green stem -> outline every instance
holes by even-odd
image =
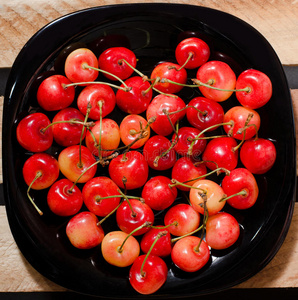
[[[248,192],[244,189],[239,192],[229,196],[224,196],[221,200],[220,198],[219,202],[226,201],[231,198],[233,197],[240,196],[247,196],[248,194]]]
[[[42,176],[42,174],[39,170],[36,174],[35,178],[32,181],[29,186],[27,190],[27,195],[32,204],[39,214],[39,215],[43,215],[43,213],[38,207],[32,198],[29,193],[31,189],[32,186],[36,180]]]
[[[78,82],[66,84],[63,85],[63,88],[67,88],[73,86],[83,85],[83,86],[87,85],[96,84],[100,84],[107,85],[113,88],[119,89],[124,91],[127,92],[131,90],[131,87],[128,87],[122,80],[122,82],[125,86],[123,87],[115,85],[110,83],[98,81],[89,81],[91,82],[85,81],[87,82]]]

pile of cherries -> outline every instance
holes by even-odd
[[[97,55],[88,48],[80,47],[65,55],[63,74],[55,74],[43,79],[38,87],[36,96],[40,110],[30,113],[18,123],[16,133],[18,142],[30,155],[23,167],[23,177],[28,186],[27,195],[39,214],[43,214],[30,191],[47,189],[47,204],[50,211],[58,216],[68,218],[66,234],[72,246],[81,249],[100,247],[102,256],[109,264],[123,268],[129,266],[129,280],[133,288],[141,294],[155,293],[167,280],[168,268],[164,258],[169,256],[176,266],[185,272],[195,272],[203,268],[210,261],[211,249],[227,249],[236,243],[240,234],[240,225],[232,214],[223,210],[226,204],[237,210],[244,210],[252,207],[257,201],[259,190],[254,174],[263,174],[271,169],[276,159],[276,149],[272,141],[258,136],[261,120],[257,109],[265,105],[272,97],[272,84],[267,75],[255,69],[246,69],[237,78],[231,67],[223,61],[210,60],[210,48],[201,38],[189,37],[179,42],[175,50],[176,62],[159,62],[148,77],[136,68],[138,60],[134,52],[125,46],[109,47]],[[187,103],[178,94],[183,89],[199,89],[200,94]],[[229,100],[233,93],[240,103],[225,112],[220,102]],[[103,225],[106,220],[114,217],[119,230],[104,232]],[[120,123],[110,117],[117,107],[125,116]],[[54,144],[62,148],[56,158],[48,152]],[[195,78],[188,78],[188,70],[196,70]],[[156,222],[156,214],[163,214],[163,222]],[[101,175],[104,168],[109,176]],[[181,193],[184,200],[176,201]],[[150,176],[151,169],[155,171],[154,176]]]

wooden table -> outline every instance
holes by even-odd
[[[38,30],[49,22],[61,16],[78,10],[100,5],[142,2],[158,2],[179,3],[199,5],[221,10],[234,15],[242,19],[253,26],[264,35],[274,48],[284,66],[293,66],[298,65],[298,1],[283,0],[277,1],[259,1],[255,0],[245,1],[223,1],[219,0],[179,1],[121,1],[114,0],[110,1],[98,0],[85,1],[81,0],[66,1],[62,0],[22,0],[8,1],[0,0],[0,68],[10,68],[16,56],[28,39]],[[0,206],[0,292],[18,292],[65,291],[65,289],[49,281],[32,268],[26,261],[18,249],[11,235],[4,206]],[[261,271],[253,277],[237,286],[238,289],[249,288],[277,288],[298,287],[298,203],[296,203],[293,219],[286,239],[280,250],[271,262]],[[298,123],[298,90],[291,90],[295,117]],[[0,97],[0,106],[2,111],[3,97]],[[2,183],[2,169],[0,175],[0,180]]]

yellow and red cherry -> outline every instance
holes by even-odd
[[[234,106],[225,113],[223,123],[231,123],[231,125],[226,124],[222,126],[226,133],[236,139],[241,140],[246,140],[251,138],[256,135],[260,127],[261,121],[260,116],[258,112],[252,109],[241,106]]]
[[[105,84],[90,84],[83,89],[80,93],[77,98],[77,105],[79,110],[86,116],[88,110],[88,117],[93,120],[99,120],[101,116],[103,118],[113,111],[116,105],[116,99],[115,94],[112,88]]]
[[[172,146],[171,141],[167,137],[160,135],[154,135],[148,139],[144,146],[143,150],[143,154],[150,168],[161,171],[171,169],[169,168],[173,167],[176,161],[176,153]]]
[[[149,169],[148,164],[143,154],[134,150],[132,150],[125,153],[119,155],[111,160],[108,167],[108,171],[111,179],[121,188],[129,190],[136,189],[144,186],[148,178],[149,173]]]
[[[173,262],[177,267],[186,272],[195,272],[201,269],[209,262],[210,256],[210,249],[208,245],[205,241],[200,238],[196,236],[187,236],[178,240],[174,245],[171,254],[171,258]]]
[[[169,208],[165,215],[164,219],[164,223],[166,226],[170,225],[168,228],[171,234],[177,236],[182,236],[191,233],[199,227],[200,219],[200,215],[190,204],[179,203]]]
[[[236,168],[223,178],[221,185],[227,197],[226,202],[234,208],[241,210],[251,208],[256,202],[259,194],[259,190],[258,185],[254,176],[250,171],[245,168]]]
[[[96,156],[107,157],[114,153],[120,143],[120,130],[117,122],[112,119],[108,118],[104,118],[104,119],[96,121],[94,126],[91,129],[91,133],[89,130],[86,134],[85,140],[86,146],[92,154]]]
[[[178,192],[176,187],[171,187],[171,180],[167,177],[162,175],[158,175],[153,177],[147,181],[143,188],[142,193],[142,197],[147,205],[148,205],[154,210],[159,211],[167,208],[173,204],[177,196]]]
[[[73,103],[75,96],[75,89],[73,86],[65,87],[66,85],[72,83],[69,79],[62,75],[56,74],[58,75],[53,75],[43,80],[39,86],[37,91],[37,95],[36,95],[38,103],[44,110],[49,111],[55,111],[60,110],[69,106]]]
[[[179,128],[177,133],[178,134],[174,133],[172,138],[173,142],[177,137],[177,141],[173,149],[177,152],[176,153],[182,156],[186,156],[188,155],[192,157],[199,157],[203,152],[207,144],[207,142],[205,138],[204,140],[205,135],[198,129],[193,127],[185,126]],[[193,139],[200,134],[201,139],[197,139],[192,146],[191,151],[191,155],[189,152],[189,148],[192,143]]]
[[[78,213],[69,220],[66,227],[66,234],[71,244],[75,247],[79,249],[90,249],[98,246],[102,241],[104,237],[104,232],[102,227],[99,223],[98,219],[94,213],[88,211],[84,211]]]
[[[185,102],[179,97],[172,97],[167,95],[159,94],[153,98],[147,109],[146,113],[146,117],[147,121],[155,117],[155,121],[150,125],[154,132],[160,135],[167,136],[173,132],[173,126],[180,120],[184,117],[186,113],[184,109],[186,106]]]
[[[28,115],[22,119],[17,126],[16,133],[16,137],[19,144],[25,149],[32,152],[43,152],[49,149],[52,145],[53,141],[53,137],[52,128],[48,127],[51,123],[48,117],[43,113],[37,112]]]
[[[64,69],[66,77],[73,83],[90,82],[94,81],[98,76],[98,61],[95,55],[90,49],[86,48],[78,48],[70,53],[67,57],[65,61],[65,69]]]
[[[116,93],[116,102],[118,107],[123,111],[129,114],[140,114],[146,111],[152,98],[152,90],[149,81],[144,81],[141,76],[134,76],[125,80],[121,87],[128,87],[130,91],[126,91],[122,89],[118,89]]]
[[[56,143],[62,146],[66,147],[79,144],[81,140],[85,138],[86,133],[86,129],[84,129],[83,123],[85,119],[84,115],[77,109],[73,107],[68,107],[57,112],[52,121],[52,127],[53,137]]]
[[[227,249],[236,243],[240,235],[240,226],[238,222],[235,217],[230,214],[226,212],[219,212],[212,216],[208,217],[206,224],[206,235],[205,239],[207,243],[212,249],[219,250]]]
[[[193,69],[197,68],[207,62],[210,56],[210,49],[207,43],[201,39],[196,37],[190,37],[181,41],[177,46],[175,50],[175,57],[179,65],[182,66],[187,69]]]
[[[247,108],[255,109],[259,108],[263,106],[271,99],[272,95],[272,83],[269,77],[261,71],[253,69],[248,69],[241,73],[238,77],[236,82],[236,97],[242,106],[249,107]],[[248,88],[248,91],[237,91],[237,90],[241,89],[245,89]]]
[[[204,130],[209,128],[208,131],[212,131],[218,128],[217,124],[222,124],[224,117],[224,110],[220,103],[217,102],[204,97],[195,97],[188,103],[188,107],[186,111],[186,116],[189,123],[194,127],[200,130]]]
[[[172,169],[172,179],[176,180],[179,182],[184,183],[189,186],[190,186],[197,181],[199,176],[202,180],[205,177],[203,176],[207,174],[207,169],[205,163],[201,162],[197,162],[193,159],[189,157],[180,157],[176,162]],[[178,184],[176,187],[180,190],[185,191],[189,191],[190,187]]]
[[[112,47],[107,49],[101,53],[98,59],[98,65],[101,70],[106,71],[102,73],[105,77],[111,80],[118,80],[115,77],[110,75],[110,73],[116,76],[122,80],[129,78],[133,73],[137,63],[137,61],[135,53],[129,49],[125,47]]]
[[[103,239],[101,244],[101,248],[102,254],[105,260],[111,265],[123,268],[131,265],[139,255],[140,251],[140,247],[139,243],[135,237],[126,233],[122,231],[112,231],[107,233]]]
[[[77,186],[73,184],[73,182],[66,178],[64,178],[55,182],[50,188],[47,195],[47,203],[50,210],[55,214],[59,216],[71,216],[77,214],[83,206],[83,199],[81,191]]]
[[[103,176],[99,176],[89,179],[84,185],[82,192],[84,203],[89,211],[93,212],[96,216],[104,217],[111,213],[119,204],[121,199],[119,196],[121,195],[118,190],[119,188],[109,177]]]
[[[254,174],[264,174],[270,170],[274,165],[276,160],[277,154],[276,148],[274,144],[271,140],[263,138],[255,138],[247,140],[243,143],[240,149],[240,159],[243,164],[248,170]]]
[[[95,158],[87,147],[79,145],[75,145],[64,148],[61,152],[58,157],[58,161],[60,170],[62,174],[72,182],[84,183],[95,176],[97,169],[96,159]]]
[[[218,137],[209,141],[202,155],[202,159],[210,170],[214,170],[218,168],[224,168],[228,170],[232,170],[235,169],[238,163],[239,154],[238,145],[236,141],[233,137]]]
[[[119,227],[123,232],[128,233],[132,233],[133,236],[139,236],[143,234],[148,231],[149,231],[150,227],[149,226],[145,226],[137,230],[136,229],[143,225],[144,223],[153,224],[155,216],[151,208],[145,203],[139,200],[135,199],[129,199],[129,201],[124,201],[119,207],[116,212],[116,221]],[[133,232],[135,229],[137,231]]]
[[[123,119],[120,124],[119,128],[120,132],[120,137],[123,144],[127,146],[130,145],[130,149],[136,149],[142,147],[147,141],[150,137],[150,127],[146,119],[141,116],[141,115],[134,114],[130,114],[123,118]]]
[[[232,94],[235,88],[236,84],[236,76],[234,72],[229,65],[221,61],[208,61],[199,68],[196,75],[196,78],[198,81],[199,88],[204,97],[215,101],[220,102],[227,100]],[[200,83],[210,85],[208,86],[200,85]],[[208,87],[211,86],[212,88]]]
[[[225,193],[223,189],[219,184],[212,180],[206,179],[198,179],[192,186],[189,193],[189,199],[192,206],[194,210],[195,210],[202,215],[206,212],[206,208],[209,216],[213,215],[222,210],[226,202],[224,199],[226,197]]]

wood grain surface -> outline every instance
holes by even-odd
[[[11,67],[18,53],[32,35],[46,24],[61,16],[78,10],[101,5],[156,2],[192,4],[218,9],[240,18],[253,26],[268,40],[275,50],[283,65],[298,65],[298,0],[260,1],[255,0],[245,1],[241,0],[233,1],[210,1],[197,0],[183,1],[142,1],[92,0],[88,1],[78,0],[67,1],[55,0],[14,0],[8,1],[0,0],[0,67]],[[38,273],[23,257],[15,243],[9,227],[4,206],[0,206],[0,292],[62,291],[66,290],[53,283]],[[298,204],[296,203],[293,219],[285,241],[275,257],[263,270],[248,280],[235,287],[240,288],[264,288],[287,287],[298,287]],[[291,90],[295,120],[298,125],[298,90]],[[0,125],[2,130],[3,96],[0,94]],[[2,168],[0,168],[0,182],[2,182]]]

